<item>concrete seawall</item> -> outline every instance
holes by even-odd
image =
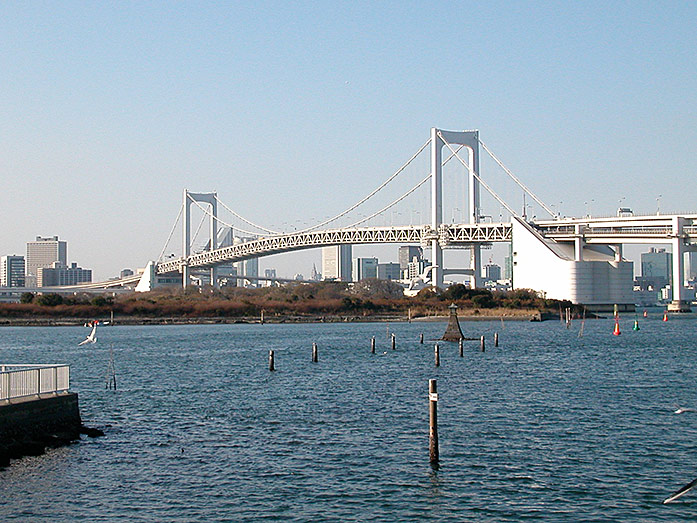
[[[85,432],[79,412],[77,393],[62,393],[57,395],[43,395],[39,398],[33,397],[29,399],[15,400],[8,404],[0,406],[0,466],[6,466],[10,460],[29,455],[41,455],[47,448],[52,448],[67,444],[80,438],[80,434]]]

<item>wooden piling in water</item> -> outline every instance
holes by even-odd
[[[495,333],[494,334],[494,346],[497,347],[499,346],[499,336],[497,332]]]
[[[440,366],[440,357],[439,348],[438,344],[435,344],[434,350],[435,362],[435,366],[438,367]]]
[[[376,344],[376,340],[374,335],[371,339],[371,353],[374,354],[375,354]]]
[[[318,350],[317,345],[318,344],[314,343],[312,345],[312,362],[316,363],[317,361],[318,363]]]
[[[481,352],[485,352],[485,336],[482,335],[480,339],[480,344]]]
[[[392,350],[395,350],[396,348],[396,337],[394,333],[392,333],[391,340],[391,346]]]
[[[269,371],[275,371],[274,356],[274,352],[275,351],[271,350],[269,352]]]
[[[459,351],[459,356],[462,357],[463,357],[464,353],[464,346],[463,339],[461,339],[458,341]]]
[[[420,335],[420,344],[423,344],[424,342],[424,335],[422,332]]]
[[[429,379],[429,386],[429,452],[431,464],[437,464],[439,460],[439,449],[437,423],[437,403],[438,399],[437,388],[437,380],[433,379]]]

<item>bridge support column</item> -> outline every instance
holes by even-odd
[[[685,245],[683,237],[683,230],[684,218],[676,216],[673,217],[672,232],[673,238],[671,242],[672,246],[672,275],[671,286],[673,298],[672,302],[668,306],[668,310],[676,312],[690,312],[690,307],[689,302],[684,299],[684,261]]]
[[[583,237],[583,226],[580,224],[576,224],[575,227],[574,251],[575,261],[583,261],[583,248],[585,244]]]
[[[192,202],[201,202],[209,204],[211,209],[209,214],[210,232],[209,250],[213,250],[217,249],[218,231],[217,206],[217,193],[192,193],[184,188],[183,199],[183,223],[182,254],[184,261],[182,268],[182,283],[183,287],[187,287],[190,282],[190,270],[187,265],[188,259],[191,254],[191,211],[190,207]],[[217,268],[213,266],[210,270],[211,285],[217,288]]]
[[[182,282],[182,286],[183,288],[187,288],[189,286],[190,282],[190,270],[189,265],[185,264],[181,266]]]
[[[444,143],[440,137],[438,129],[432,127],[431,132],[431,224],[433,231],[437,234],[440,228],[442,221],[442,150]],[[442,288],[444,284],[443,275],[443,252],[437,237],[431,241],[432,258],[432,282],[435,287]]]
[[[479,245],[475,245],[471,247],[470,260],[470,267],[474,273],[470,277],[470,284],[471,288],[480,288],[482,285],[482,275],[481,252]]]
[[[479,142],[477,130],[465,131],[448,131],[431,128],[431,226],[434,232],[438,233],[442,220],[442,150],[446,143],[451,144],[464,145],[468,150],[468,207],[469,223],[480,223],[480,183],[474,174],[479,175]],[[442,248],[437,239],[431,241],[433,264],[432,281],[435,286],[442,288],[444,284],[443,277],[443,257]],[[471,247],[470,266],[473,271],[471,282],[472,287],[479,287],[481,283],[481,257],[480,246],[476,244]]]

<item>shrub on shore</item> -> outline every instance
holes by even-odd
[[[279,287],[266,287],[257,289],[237,288],[166,288],[144,293],[135,293],[117,296],[80,294],[68,296],[54,294],[22,296],[21,303],[0,303],[0,317],[69,317],[86,319],[103,317],[111,313],[129,316],[158,317],[240,317],[259,316],[263,310],[266,315],[340,315],[409,314],[413,317],[448,314],[448,306],[454,302],[462,312],[500,308],[551,311],[572,306],[570,302],[544,299],[532,290],[522,289],[507,292],[472,289],[457,283],[442,291],[428,286],[412,298],[404,297],[398,284],[369,278],[353,285],[337,282],[295,283]]]

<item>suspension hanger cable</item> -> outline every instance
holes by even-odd
[[[234,211],[218,198],[216,193],[215,198],[219,203],[234,216],[239,219],[251,226],[259,229],[267,233],[276,235],[281,233],[277,232],[279,231],[274,231],[256,224],[248,220],[240,215]]]
[[[404,199],[412,193],[430,179],[431,175],[429,174],[415,186],[407,192],[400,197],[394,201],[373,214],[347,226],[347,228],[355,227],[355,226],[365,222],[381,214]]]
[[[211,217],[213,217],[221,224],[232,229],[233,230],[245,233],[255,237],[259,237],[259,233],[248,231],[240,228],[224,221],[217,217],[214,217],[211,211],[204,207],[200,205],[200,203],[189,196],[192,202],[201,210],[206,214]]]
[[[197,238],[202,226],[206,219],[206,214],[202,215],[201,220],[195,232],[194,236],[191,240],[191,242],[189,246],[190,249],[193,244],[194,244]]]
[[[385,207],[371,215],[356,222],[347,226],[348,227],[354,227],[377,216],[381,214],[404,199],[411,194],[417,189],[423,185],[429,179],[431,175],[429,174],[415,186],[400,197],[389,204]],[[444,166],[456,155],[452,154],[441,164]],[[456,150],[458,151],[464,147],[464,145],[460,145],[460,147]]]
[[[523,183],[523,182],[512,173],[477,136],[477,141],[491,157],[506,173],[513,180],[547,212],[554,218],[556,218],[556,214],[539,198],[528,188]]]
[[[183,210],[183,206],[180,206],[178,215],[170,232],[168,237],[158,258],[157,257],[157,262],[161,261],[172,237],[178,223],[182,215]]]
[[[331,218],[313,226],[297,232],[300,233],[307,232],[316,229],[334,221],[344,216],[364,203],[382,189],[393,180],[402,172],[407,168],[430,143],[430,137],[409,160],[403,165],[384,182],[369,194],[361,200],[344,211]]]
[[[467,163],[462,160],[452,147],[450,143],[446,141],[440,132],[437,133],[446,146],[451,150],[453,154],[492,196],[503,206],[510,212],[512,216],[518,217],[517,213],[506,204],[504,200],[497,195],[481,178]]]

